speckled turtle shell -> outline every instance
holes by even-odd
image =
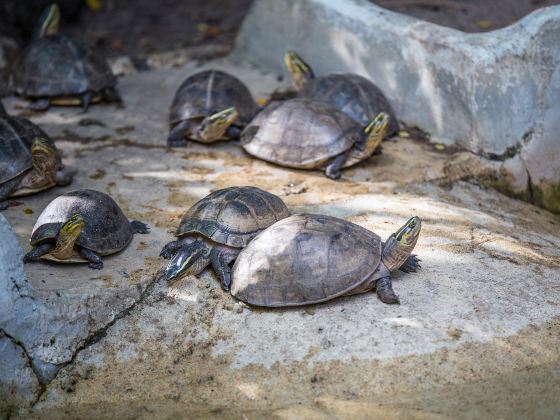
[[[115,253],[125,248],[133,238],[133,230],[131,224],[117,204],[108,194],[89,189],[70,191],[56,198],[48,204],[39,217],[33,229],[30,242],[33,247],[44,241],[55,239],[62,225],[75,213],[79,213],[85,220],[85,225],[75,243],[93,251],[102,256]]]
[[[170,117],[170,124],[174,125],[181,121],[201,118],[234,106],[239,116],[234,124],[243,127],[250,121],[257,112],[258,108],[245,84],[235,77],[222,71],[216,70],[207,70],[195,74],[185,79],[176,92],[171,106]]]
[[[281,102],[273,102],[256,116],[241,134],[241,144],[248,153],[264,160],[292,168],[317,168],[332,158],[348,150],[358,141],[362,139],[363,130],[360,125],[344,113],[333,108],[324,102],[306,98],[297,98]]]
[[[37,126],[26,119],[14,116],[9,116],[5,115],[0,117],[0,184],[4,183],[24,173],[32,168],[32,158],[30,150],[34,138],[39,137],[48,142],[50,146],[56,150],[54,143],[44,131]],[[59,154],[57,152],[57,158],[59,162],[59,168],[63,167]],[[48,184],[45,188],[49,188]]]
[[[348,115],[362,126],[366,126],[376,116],[381,112],[389,113],[390,119],[387,134],[390,135],[396,133],[399,129],[399,125],[394,111],[382,90],[369,80],[357,74],[343,73],[338,74],[332,74],[316,78],[308,81],[298,95],[301,97],[318,99],[327,103]]]
[[[23,52],[16,63],[13,70],[13,81],[16,93],[30,97],[44,97],[77,96],[89,92],[93,93],[102,91],[103,89],[116,86],[117,82],[105,58],[80,40],[60,34],[53,34],[34,40]]]
[[[179,237],[190,234],[200,234],[218,243],[240,248],[245,246],[260,232],[274,223],[289,216],[289,210],[279,197],[255,187],[247,186],[243,187],[231,187],[215,191],[193,205],[182,219],[179,227],[175,235]]]
[[[274,307],[303,305],[322,302],[348,293],[373,280],[372,276],[378,267],[381,260],[382,250],[382,240],[378,235],[353,223],[329,216],[308,214],[297,214],[276,223],[258,235],[240,253],[233,268],[231,291],[233,296],[252,305]]]

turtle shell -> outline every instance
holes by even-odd
[[[13,80],[16,93],[31,97],[75,96],[90,92],[97,92],[116,85],[117,81],[108,64],[105,57],[78,39],[59,34],[54,34],[34,40],[23,52],[16,63],[13,72]]]
[[[233,269],[231,291],[232,295],[252,305],[274,307],[303,305],[321,302],[346,294],[371,279],[381,260],[382,246],[381,238],[373,232],[347,221],[329,216],[308,214],[297,214],[276,223],[258,235],[240,252]]]
[[[255,187],[247,186],[243,187],[231,187],[215,191],[193,205],[182,219],[176,233],[176,237],[196,233],[201,234],[219,243],[239,248],[246,246],[257,234],[279,220],[286,218],[290,215],[288,208],[279,197]]]
[[[306,98],[298,98],[280,102],[275,102],[271,104],[257,115],[241,134],[241,144],[247,152],[261,159],[289,167],[298,168],[317,168],[330,159],[348,150],[357,142],[362,139],[363,132],[361,127],[347,115],[323,102]]]
[[[170,117],[170,123],[174,125],[180,121],[204,117],[234,106],[239,114],[235,125],[245,126],[257,112],[258,108],[245,84],[235,77],[222,71],[216,70],[207,70],[195,74],[185,79],[176,92],[171,106]]]
[[[78,213],[84,218],[85,222],[84,228],[76,240],[76,244],[102,255],[107,255],[115,253],[125,248],[133,238],[133,230],[131,224],[117,204],[108,194],[89,189],[82,189],[69,192],[59,196],[49,203],[39,217],[33,229],[30,242],[33,247],[44,241],[55,239],[61,227],[73,214]]]
[[[26,119],[14,116],[6,116],[0,117],[0,184],[8,181],[14,178],[32,168],[32,159],[30,151],[33,139],[39,137],[48,142],[50,146],[56,149],[55,145],[46,133],[40,128]],[[59,167],[63,168],[59,155],[57,152],[57,158],[59,161]]]
[[[388,134],[396,133],[399,129],[399,125],[394,111],[382,90],[369,80],[359,75],[347,73],[348,74],[332,74],[314,79],[305,84],[304,88],[297,94],[301,97],[312,98],[320,100],[345,113],[360,124],[361,126],[365,126],[382,111],[390,115]]]

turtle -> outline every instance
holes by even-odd
[[[168,146],[173,147],[185,146],[188,139],[204,143],[210,143],[221,140],[234,139],[238,138],[242,128],[246,126],[259,109],[247,87],[236,77],[220,70],[207,70],[196,73],[184,80],[175,94],[170,111],[170,132],[168,136]]]
[[[362,293],[375,289],[381,301],[388,304],[401,303],[392,288],[391,272],[400,269],[406,272],[415,272],[420,266],[420,260],[411,253],[420,235],[421,221],[417,216],[411,218],[384,242],[377,234],[351,222],[331,216],[312,214],[297,214],[276,223],[256,236],[239,254],[232,271],[231,294],[238,299],[254,306],[279,307],[304,305],[324,302],[338,297]]]
[[[17,59],[12,74],[12,81],[16,94],[30,98],[33,102],[28,106],[34,110],[40,111],[48,109],[50,105],[57,105],[82,106],[85,113],[91,103],[99,102],[103,100],[109,102],[121,102],[121,98],[116,88],[117,80],[103,55],[81,40],[58,33],[60,14],[57,4],[51,4],[45,11],[39,20],[37,29],[31,42]]]
[[[1,101],[0,102],[0,117],[8,115],[6,110]]]
[[[373,120],[363,127],[344,113],[321,101],[307,98],[297,98],[284,101],[273,102],[257,115],[241,134],[241,144],[248,153],[264,160],[288,167],[305,169],[324,168],[326,176],[332,179],[338,179],[341,175],[340,169],[353,165],[371,156],[385,135],[390,118],[387,113],[381,112]]]
[[[183,217],[175,234],[179,239],[165,245],[160,255],[170,260],[165,273],[165,278],[170,281],[189,275],[196,275],[203,271],[206,266],[211,265],[218,276],[223,290],[229,290],[231,282],[231,264],[243,248],[260,232],[274,223],[289,216],[290,212],[282,200],[273,194],[251,186],[225,188],[213,192],[193,205]]]
[[[73,176],[73,172],[63,166],[59,153],[54,143],[42,129],[28,120],[20,117],[4,115],[0,117],[0,210],[7,207],[6,197],[30,194],[47,189],[56,185],[65,186],[71,183]]]
[[[313,98],[327,102],[332,106],[348,115],[361,125],[365,125],[380,112],[384,112],[391,116],[386,136],[395,135],[399,130],[399,124],[392,106],[381,89],[365,77],[352,73],[334,73],[323,76],[316,77],[311,67],[294,51],[285,52],[284,60],[292,79],[293,85],[298,92],[298,97]]]
[[[103,269],[103,262],[101,257],[116,253],[124,249],[131,241],[134,233],[145,234],[149,233],[149,228],[145,223],[138,221],[129,221],[115,201],[108,195],[102,192],[90,189],[82,189],[69,192],[59,196],[49,203],[39,216],[32,231],[30,242],[32,249],[23,258],[24,263],[45,259],[64,263],[83,262],[88,262],[88,266],[93,269]]]

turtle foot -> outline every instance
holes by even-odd
[[[132,230],[133,228],[134,233],[141,234],[147,234],[151,231],[148,225],[140,221],[131,221]]]
[[[103,262],[99,262],[101,261],[97,262],[90,262],[88,265],[89,268],[94,269],[101,270],[103,267]]]
[[[400,304],[400,300],[393,290],[392,287],[392,282],[390,277],[383,277],[377,281],[376,288],[376,292],[379,298],[383,303],[390,304]]]
[[[421,260],[415,255],[410,255],[405,261],[398,269],[406,273],[416,272],[421,266],[420,262]]]

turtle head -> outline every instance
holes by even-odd
[[[390,118],[388,114],[384,112],[380,112],[372,121],[365,126],[363,130],[365,138],[365,147],[364,154],[369,157],[379,145],[383,139],[386,135]]]
[[[410,255],[416,244],[420,234],[421,228],[421,221],[419,217],[415,216],[407,221],[400,229],[389,237],[384,246],[382,255],[382,259],[387,268],[391,271],[397,270],[406,260]]]
[[[56,154],[53,148],[45,138],[37,137],[32,140],[31,151],[33,157],[52,157]]]
[[[291,76],[294,87],[298,90],[301,90],[307,81],[315,78],[314,72],[311,68],[296,52],[292,51],[287,51],[284,56],[284,61]]]
[[[180,248],[174,256],[170,260],[165,271],[164,278],[169,282],[171,282],[190,275],[197,275],[210,263],[210,247],[201,240],[195,240],[195,241]]]
[[[79,214],[75,213],[63,224],[59,231],[57,241],[57,248],[60,249],[69,247],[73,246],[74,243],[82,231],[85,225],[85,221],[83,217]]]
[[[55,3],[50,4],[52,5],[47,6],[39,18],[34,36],[38,38],[57,33],[59,29],[60,22],[61,16],[59,6]]]
[[[202,141],[208,143],[224,138],[229,127],[234,123],[238,116],[238,111],[234,108],[229,108],[213,114],[205,118],[200,124],[197,130],[197,137]]]

